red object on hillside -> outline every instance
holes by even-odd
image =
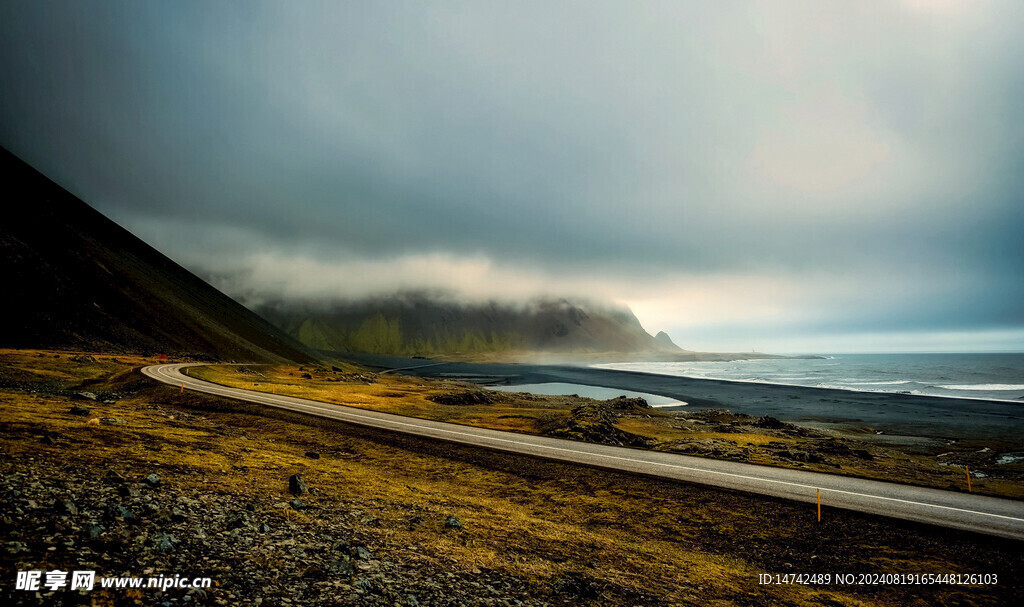
[[[168,358],[167,357],[165,354],[162,354],[158,355],[158,360],[163,361],[164,361]]]

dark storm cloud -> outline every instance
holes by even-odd
[[[951,1],[820,5],[801,3],[323,3],[5,3],[1,12],[0,142],[176,259],[219,280],[235,294],[286,291],[312,296],[352,295],[420,282],[506,296],[518,290],[578,289],[634,303],[646,323],[686,331],[695,326],[742,327],[753,321],[801,332],[1022,328],[1024,178],[1022,10],[1018,3],[964,3]],[[720,324],[709,311],[726,311],[736,322]]]

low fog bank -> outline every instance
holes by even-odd
[[[277,299],[264,301],[252,309],[306,345],[319,350],[414,356],[456,355],[461,356],[505,356],[511,353],[623,353],[679,351],[675,344],[649,334],[627,306],[584,297],[577,299],[541,295],[511,300],[465,298],[455,291],[437,289],[425,290],[404,289],[388,295],[375,295],[362,298]]]

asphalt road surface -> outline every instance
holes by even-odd
[[[503,451],[725,488],[810,503],[808,516],[812,518],[819,491],[822,505],[1016,539],[1024,541],[1024,502],[850,477],[693,457],[647,450],[616,447],[478,428],[396,415],[218,385],[184,375],[181,369],[203,363],[156,365],[143,368],[142,373],[161,382],[195,391],[370,427]]]

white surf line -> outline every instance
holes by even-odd
[[[968,400],[999,403],[1022,404],[1021,400],[968,396],[919,393],[906,393],[898,391],[882,390],[869,390],[847,387],[837,384],[828,386],[801,384],[774,381],[675,374],[646,370],[622,368],[612,366],[606,367],[602,363],[595,365],[591,365],[586,368],[641,374],[656,375],[663,377],[681,378],[685,379],[718,381],[736,383],[817,389],[869,394],[875,394],[899,396],[915,396],[955,400]],[[907,382],[924,383],[906,379]]]
[[[1020,522],[1024,522],[1024,518],[1015,517],[936,504],[830,488],[826,488],[787,481],[772,479],[644,459],[631,458],[575,449],[571,449],[474,433],[462,432],[445,428],[410,423],[392,419],[363,415],[322,406],[315,401],[285,396],[265,396],[265,393],[239,388],[226,387],[178,374],[184,377],[199,386],[196,390],[215,394],[219,393],[205,388],[224,389],[219,395],[228,396],[234,391],[249,393],[263,400],[282,405],[289,404],[361,420],[372,420],[411,428],[426,429],[448,434],[543,449],[577,454],[584,453],[590,456],[611,460],[616,460],[638,464],[649,464],[694,472],[700,472],[765,483],[771,483],[811,490],[829,491],[834,493],[907,504],[991,517]],[[164,375],[169,381],[164,383],[175,383],[178,379],[170,375]],[[166,370],[158,366],[158,373]],[[338,408],[346,405],[333,405]]]

